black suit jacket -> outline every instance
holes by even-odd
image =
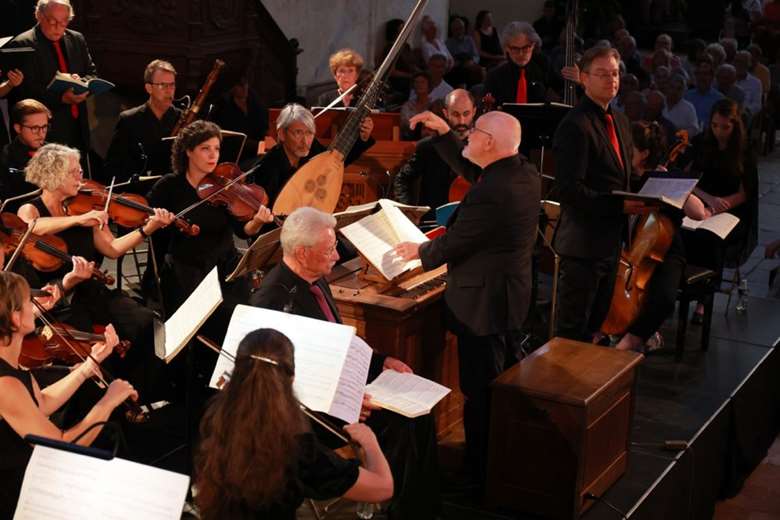
[[[485,93],[491,93],[495,97],[497,106],[507,102],[513,103],[516,101],[517,85],[520,75],[520,67],[511,60],[507,61],[489,72],[485,81]],[[548,67],[544,60],[535,56],[526,66],[527,103],[540,103],[546,101],[546,90],[550,81]]]
[[[121,112],[112,139],[106,158],[106,178],[116,176],[117,182],[125,181],[135,174],[144,175],[149,171],[159,174],[171,172],[171,141],[161,141],[165,137],[170,136],[181,114],[181,109],[170,107],[159,121],[147,103],[131,109]],[[143,155],[147,156],[145,161]]]
[[[328,320],[310,290],[310,284],[292,271],[282,260],[269,271],[263,280],[260,289],[253,294],[250,299],[251,305],[322,320]],[[337,322],[342,323],[338,309],[326,280],[322,278],[314,282],[322,291]],[[381,373],[384,362],[386,356],[375,352],[372,356],[368,380],[372,380]]]
[[[538,221],[541,188],[539,174],[520,154],[491,163],[483,170],[478,182],[472,186],[450,221],[445,234],[420,246],[420,257],[426,271],[447,262],[448,274],[445,298],[453,317],[473,335],[484,336],[520,330],[525,320],[530,303],[531,287],[531,261]],[[434,138],[436,149],[452,168],[472,180],[479,169],[461,156],[457,138],[451,133]]]
[[[23,143],[18,136],[14,140],[3,148],[0,158],[0,201],[16,196],[35,191],[39,187],[26,181],[24,170],[31,157],[29,153],[34,151]],[[25,201],[19,201],[7,205],[4,211],[8,211],[15,212]]]
[[[53,45],[43,34],[38,25],[19,35],[11,42],[11,46],[20,47],[28,46],[34,48],[35,52],[30,59],[26,59],[23,67],[24,81],[18,88],[12,90],[12,103],[27,98],[32,98],[44,103],[52,112],[51,127],[47,136],[48,142],[73,143],[73,139],[68,137],[69,129],[72,128],[70,106],[61,102],[61,94],[48,93],[47,86],[58,70],[58,61]],[[97,77],[97,70],[88,49],[84,36],[76,31],[67,29],[60,42],[68,65],[68,72],[76,74],[83,78]],[[77,105],[79,112],[79,128],[82,134],[82,142],[89,144],[89,128],[87,118],[87,110],[84,102]]]
[[[565,117],[556,131],[553,148],[555,159],[556,184],[561,205],[560,219],[554,240],[554,246],[559,254],[582,258],[601,258],[613,255],[619,247],[627,219],[623,212],[622,198],[611,195],[612,190],[629,190],[629,185],[633,147],[628,119],[621,112],[612,112],[623,160],[623,168],[619,163],[606,130],[605,111],[586,95]]]
[[[418,142],[415,151],[410,158],[401,168],[394,178],[394,193],[396,200],[406,204],[417,204],[429,206],[433,209],[449,202],[448,198],[449,186],[457,175],[436,151],[435,142],[429,137]],[[419,179],[419,196],[415,197],[415,184]],[[460,142],[461,149],[464,143]]]

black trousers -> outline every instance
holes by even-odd
[[[617,248],[612,255],[599,258],[581,258],[561,256],[558,301],[557,334],[562,337],[579,341],[590,341],[592,333],[598,332],[609,310],[615,281],[619,250]]]
[[[476,336],[462,330],[457,332],[459,363],[460,388],[464,396],[464,426],[466,441],[466,463],[470,474],[482,483],[486,482],[490,416],[490,383],[500,374],[520,359],[522,333],[512,332],[500,335]]]

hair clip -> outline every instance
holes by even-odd
[[[266,357],[255,355],[249,355],[250,358],[270,364],[276,366],[280,366],[279,362],[273,359]]]

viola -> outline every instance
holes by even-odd
[[[211,204],[225,206],[234,217],[241,221],[249,221],[257,212],[261,206],[266,206],[269,201],[268,195],[261,186],[251,183],[246,183],[245,179],[248,173],[243,173],[236,163],[220,163],[214,170],[201,180],[196,189],[199,198],[203,201],[207,201]],[[281,221],[274,216],[275,223],[281,226]]]
[[[33,233],[22,246],[22,254],[35,269],[44,272],[51,272],[61,268],[64,262],[72,263],[72,256],[67,253],[67,245],[61,238],[53,235],[37,235]],[[23,220],[13,213],[4,212],[0,216],[2,220],[2,229],[0,229],[0,236],[7,251],[12,251],[18,247],[29,227]],[[111,285],[115,282],[114,278],[107,273],[96,269],[92,269],[92,278],[106,285]]]
[[[147,220],[149,216],[154,215],[154,211],[143,196],[129,193],[125,194],[119,194],[111,193],[107,211],[109,218],[121,226],[128,228],[135,228],[143,225]],[[109,189],[94,180],[84,180],[79,189],[78,194],[65,200],[63,206],[67,215],[81,215],[93,210],[103,211],[109,196]],[[174,222],[175,227],[183,233],[189,236],[196,236],[199,232],[199,226],[191,224],[182,218],[177,217]]]
[[[76,364],[88,357],[93,343],[105,341],[104,335],[80,331],[69,325],[60,323],[56,323],[49,326],[44,326],[24,338],[20,355],[19,362],[27,368],[34,368],[49,364],[55,360],[70,365]],[[123,358],[132,344],[127,340],[122,340],[113,349]],[[68,342],[74,347],[75,351],[68,346],[63,338],[68,338]]]

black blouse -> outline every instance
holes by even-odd
[[[0,483],[0,518],[12,518],[21,488],[25,470],[32,452],[32,447],[26,442],[19,435],[4,419],[0,418]],[[22,382],[37,406],[37,401],[34,393],[31,372],[14,368],[4,360],[0,358],[0,377],[13,377]]]

